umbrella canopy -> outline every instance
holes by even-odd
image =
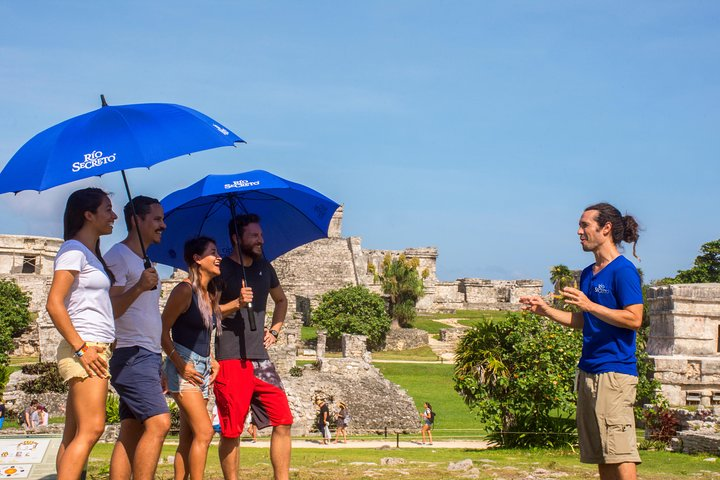
[[[188,187],[170,194],[162,200],[167,228],[163,235],[161,244],[151,246],[148,251],[154,261],[186,270],[183,258],[183,246],[188,239],[201,235],[211,236],[217,241],[220,252],[224,257],[233,253],[228,231],[228,224],[234,210],[237,214],[254,213],[260,216],[264,240],[264,257],[270,261],[301,245],[327,236],[330,221],[339,204],[316,191],[303,185],[289,181],[265,171],[256,170],[250,172],[227,175],[210,175]]]
[[[137,167],[149,167],[162,161],[182,155],[223,146],[231,146],[243,140],[217,121],[191,108],[172,104],[150,103],[130,105],[109,106],[69,119],[38,134],[28,141],[10,160],[0,174],[0,193],[34,190],[39,191],[85,178]]]

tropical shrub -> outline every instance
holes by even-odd
[[[108,393],[106,400],[106,406],[105,410],[106,414],[106,423],[111,424],[115,424],[120,423],[119,402],[119,395],[112,393]]]
[[[670,441],[677,433],[677,428],[680,422],[673,411],[668,408],[667,402],[662,402],[644,410],[644,417],[646,430],[648,439],[653,441],[662,442],[667,445]]]
[[[381,346],[390,327],[391,321],[385,309],[385,303],[380,296],[371,292],[365,286],[349,286],[327,292],[322,296],[320,304],[313,312],[311,319],[312,325],[325,330],[329,339],[340,340],[342,333],[366,335],[368,339],[368,347],[375,350]]]
[[[22,382],[18,387],[24,392],[30,394],[53,393],[66,393],[68,389],[67,385],[60,375],[56,363],[52,362],[42,362],[34,364],[25,365],[20,369],[25,374],[39,375],[38,377]]]
[[[14,349],[13,339],[21,335],[30,323],[31,317],[29,310],[29,296],[23,292],[15,282],[10,280],[0,280],[0,365],[8,365],[9,355]]]
[[[575,369],[581,350],[581,333],[561,326],[546,318],[524,312],[508,314],[505,319],[481,322],[472,327],[461,339],[456,350],[456,362],[454,374],[455,388],[488,429],[490,439],[506,447],[555,446],[574,444],[576,437],[575,426],[571,418],[574,414],[576,398],[573,386]]]

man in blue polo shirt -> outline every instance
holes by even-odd
[[[636,331],[641,327],[643,308],[640,276],[634,265],[618,252],[618,246],[624,241],[633,244],[633,255],[638,238],[638,224],[632,216],[624,216],[611,204],[601,203],[587,207],[580,218],[578,233],[583,250],[594,253],[595,262],[582,271],[579,288],[564,288],[561,293],[566,303],[577,306],[581,311],[574,313],[552,308],[540,296],[520,297],[524,309],[547,317],[562,325],[583,330],[582,354],[578,366],[577,388],[578,392],[577,417],[581,462],[598,464],[601,480],[635,480],[636,466],[641,461],[637,450],[633,409],[638,378],[636,362]]]

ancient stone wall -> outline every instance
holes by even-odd
[[[655,371],[655,378],[661,382],[663,394],[667,397],[671,405],[702,405],[707,406],[720,404],[720,341],[718,336],[720,329],[720,284],[680,284],[649,288],[647,297],[650,326],[647,350],[654,363]]]
[[[54,259],[59,248],[63,241],[61,239],[45,237],[10,235],[0,235],[0,274],[20,274],[29,275],[33,274],[52,275]]]
[[[405,433],[418,430],[420,426],[420,420],[413,399],[402,389],[383,377],[379,370],[370,364],[370,354],[365,347],[366,341],[365,336],[343,335],[343,358],[327,358],[323,356],[325,336],[321,333],[318,338],[318,359],[315,365],[304,365],[301,377],[284,376],[283,380],[295,421],[293,425],[293,435],[307,435],[317,431],[316,420],[318,412],[315,406],[317,400],[322,399],[329,403],[331,409],[340,402],[345,403],[351,416],[348,433],[354,434],[381,433],[385,431]]]
[[[383,350],[388,351],[399,351],[418,348],[429,344],[429,333],[423,330],[411,328],[402,328],[400,329],[392,329],[387,333]]]

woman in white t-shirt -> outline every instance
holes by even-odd
[[[109,292],[112,282],[112,274],[105,265],[100,252],[99,237],[112,233],[114,221],[117,217],[107,194],[99,188],[87,188],[72,193],[68,199],[64,215],[64,241],[55,258],[53,279],[46,308],[55,326],[63,338],[57,349],[58,367],[60,374],[69,386],[66,409],[65,429],[56,460],[58,480],[79,478],[92,448],[104,431],[106,398],[108,389],[108,363],[114,338],[114,321]]]

